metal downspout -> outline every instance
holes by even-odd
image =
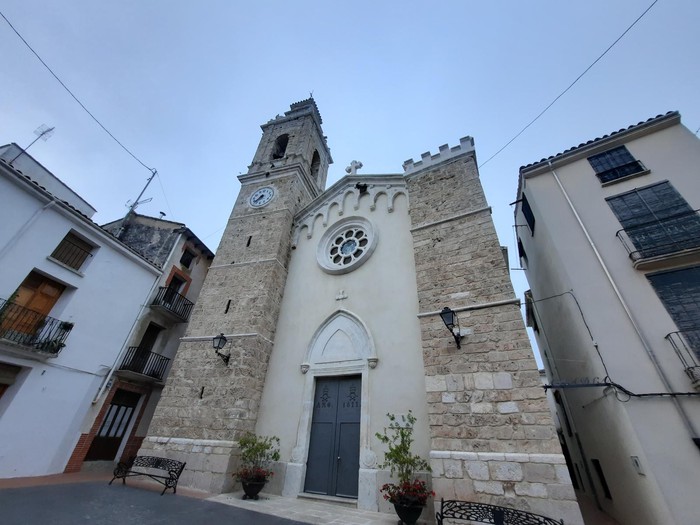
[[[657,372],[664,386],[669,393],[673,391],[669,381],[659,363],[653,350],[642,333],[640,328],[633,316],[626,302],[614,281],[607,267],[568,195],[550,161],[548,161],[548,165],[551,172],[570,209],[574,215],[590,246],[593,251],[611,286],[641,342],[647,355]],[[673,396],[672,400],[683,422],[687,428],[695,445],[700,447],[700,439],[697,432],[687,414],[678,399]]]

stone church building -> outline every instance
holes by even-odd
[[[423,154],[420,161],[406,161],[403,174],[358,174],[355,162],[346,170],[349,174],[325,191],[328,168],[332,161],[316,103],[309,99],[291,105],[290,110],[262,125],[262,139],[247,173],[239,177],[241,189],[140,452],[187,461],[181,484],[218,493],[232,490],[237,459],[236,440],[247,431],[281,438],[281,459],[266,491],[293,498],[301,494],[350,498],[362,509],[389,511],[378,490],[390,477],[381,468],[384,448],[374,435],[388,424],[386,413],[406,414],[410,409],[417,418],[414,451],[431,462],[430,479],[437,498],[460,499],[505,505],[565,520],[568,525],[582,521],[508,272],[479,179],[473,139],[464,137],[456,147],[442,146],[437,154]],[[449,332],[439,314],[447,306],[459,315],[460,337]],[[219,353],[230,356],[228,363],[212,349],[212,337],[223,333],[228,343]]]

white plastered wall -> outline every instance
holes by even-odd
[[[361,196],[359,209],[340,217],[337,206],[331,206],[327,227],[318,217],[310,240],[303,229],[290,261],[289,272],[256,431],[264,435],[276,435],[281,438],[282,462],[287,462],[286,479],[280,489],[284,495],[293,496],[302,491],[315,376],[360,374],[362,378],[361,463],[358,503],[359,508],[375,510],[379,508],[378,479],[387,474],[378,472],[377,465],[383,461],[383,451],[374,435],[387,425],[386,413],[404,414],[411,410],[417,417],[414,451],[427,459],[429,447],[426,399],[416,289],[415,268],[407,196],[399,195],[394,198],[394,211],[389,213],[387,196],[381,195],[373,212],[369,196]],[[350,216],[361,216],[371,221],[378,236],[376,249],[362,266],[346,274],[331,275],[321,270],[316,259],[317,245],[323,234],[337,222]],[[314,338],[325,323],[340,312],[357,323],[358,332],[366,331],[370,346],[363,357],[322,363],[314,357],[313,346]],[[306,373],[302,373],[302,365],[309,365]]]

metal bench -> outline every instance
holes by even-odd
[[[165,486],[161,494],[162,496],[168,488],[172,488],[175,494],[178,481],[186,463],[171,459],[148,456],[138,456],[129,462],[119,462],[113,472],[114,476],[109,485],[116,479],[122,479],[124,485],[127,477],[140,476],[147,476]],[[165,471],[161,474],[159,471]]]
[[[444,525],[444,519],[453,519],[479,523],[499,525],[565,525],[563,520],[556,520],[540,515],[510,508],[487,504],[454,500],[447,500],[441,499],[441,510],[436,513],[437,525]]]

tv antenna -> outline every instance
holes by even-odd
[[[151,198],[140,200],[143,195],[153,179],[157,174],[157,169],[150,169],[152,174],[147,180],[145,185],[136,199],[132,204],[131,201],[127,201],[126,206],[128,206],[128,210],[123,219],[122,220],[120,228],[116,236],[119,240],[126,227],[128,219],[131,214],[135,212],[136,209],[140,204],[149,202],[153,199]]]
[[[33,132],[38,136],[25,148],[21,149],[20,153],[11,160],[8,164],[12,165],[14,161],[18,158],[24,153],[36,142],[40,139],[47,141],[53,133],[56,127],[50,127],[50,129],[47,125],[43,124]]]

